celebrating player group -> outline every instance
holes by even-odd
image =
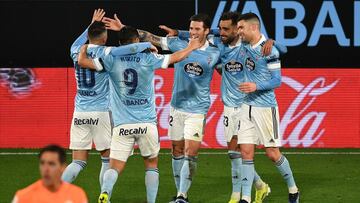
[[[160,28],[167,32],[167,37],[160,37],[146,31],[123,25],[115,14],[114,19],[105,17],[105,11],[97,8],[94,12],[91,25],[75,40],[71,47],[71,56],[74,62],[77,91],[70,137],[70,147],[73,151],[73,161],[67,167],[62,176],[63,181],[72,182],[86,166],[89,151],[94,143],[101,156],[102,164],[99,179],[101,189],[98,203],[110,202],[113,189],[118,177],[124,170],[128,157],[132,155],[135,143],[139,147],[145,166],[145,183],[148,203],[155,203],[159,184],[158,156],[160,147],[155,106],[154,77],[155,69],[165,68],[174,63],[174,81],[171,102],[168,135],[172,143],[172,169],[177,192],[170,202],[181,203],[189,202],[187,194],[196,175],[198,154],[205,131],[206,117],[210,104],[210,84],[215,69],[222,76],[221,87],[222,100],[224,104],[224,124],[225,136],[228,146],[228,155],[231,162],[232,192],[229,203],[261,203],[270,194],[270,187],[261,178],[254,168],[254,151],[256,145],[263,145],[267,156],[273,162],[287,184],[289,192],[288,199],[289,203],[299,203],[299,194],[289,162],[279,149],[281,145],[281,135],[279,131],[279,112],[274,90],[281,85],[281,68],[280,55],[287,52],[287,48],[267,38],[260,32],[260,22],[258,16],[252,13],[241,14],[234,12],[226,12],[222,14],[218,29],[210,29],[211,19],[205,14],[197,14],[190,17],[189,31],[176,30],[161,24]],[[107,30],[117,31],[119,47],[105,47],[108,35]],[[157,47],[172,51],[167,55],[157,54]],[[254,200],[250,197],[253,183],[256,191]]]

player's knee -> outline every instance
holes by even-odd
[[[157,168],[158,164],[158,160],[157,155],[153,155],[155,156],[147,158],[144,159],[146,169],[147,168]]]
[[[249,149],[241,149],[241,155],[243,159],[249,160],[254,158],[254,151],[253,151]]]
[[[280,159],[281,155],[281,154],[278,148],[267,148],[266,150],[266,154],[269,159],[274,162],[278,161]]]
[[[172,152],[173,156],[177,156],[176,157],[184,155],[184,146],[182,145],[174,144],[173,142],[172,147]]]

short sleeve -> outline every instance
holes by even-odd
[[[144,66],[150,67],[155,70],[155,69],[162,68],[167,68],[169,64],[170,59],[170,55],[161,55],[153,53],[146,53],[146,58],[143,63]]]
[[[279,56],[279,51],[274,47],[273,46],[272,51],[270,55],[266,57],[267,68],[270,70],[277,70],[281,68],[281,62]]]
[[[183,40],[177,37],[162,37],[160,41],[161,47],[164,50],[169,50],[173,52],[175,52],[183,49],[187,47],[188,43],[186,40]]]

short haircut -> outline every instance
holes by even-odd
[[[240,16],[238,20],[239,21],[243,20],[246,21],[253,21],[251,22],[258,24],[259,26],[259,30],[260,28],[260,20],[258,16],[254,13],[253,13],[249,12],[251,13],[247,13],[240,15]]]
[[[232,25],[237,25],[238,19],[240,18],[240,14],[238,12],[234,12],[230,11],[231,12],[224,12],[221,17],[220,20],[230,20],[232,21]]]
[[[106,27],[104,23],[103,22],[95,21],[89,26],[88,31],[88,33],[89,39],[94,40],[100,38],[102,34],[106,32]]]
[[[190,21],[203,22],[203,25],[204,29],[210,28],[211,24],[211,20],[209,16],[207,14],[199,13],[201,14],[197,14],[190,17]]]
[[[57,153],[59,158],[59,160],[61,164],[65,164],[66,162],[66,154],[65,150],[61,147],[57,145],[48,145],[41,149],[39,154],[39,158],[41,158],[42,155],[46,152],[50,152]]]
[[[118,39],[120,44],[123,45],[133,43],[133,41],[137,38],[139,38],[139,34],[136,28],[129,26],[124,26],[118,33]]]

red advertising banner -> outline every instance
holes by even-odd
[[[360,148],[360,69],[308,69],[283,69],[282,86],[276,91],[278,100],[281,120],[280,129],[283,135],[283,141],[284,147],[315,148],[341,148],[345,147]],[[67,148],[69,141],[69,132],[74,106],[74,97],[76,92],[74,72],[72,68],[34,68],[30,69],[20,68],[16,69],[0,68],[0,148],[38,148],[50,143],[57,143]],[[221,100],[220,89],[221,76],[215,73],[211,86],[211,106],[208,113],[205,135],[203,143],[203,148],[222,148],[226,146],[223,129],[223,105]],[[170,148],[170,143],[167,136],[169,109],[173,79],[173,69],[157,71],[155,79],[156,99],[158,118],[158,125],[162,148]]]

